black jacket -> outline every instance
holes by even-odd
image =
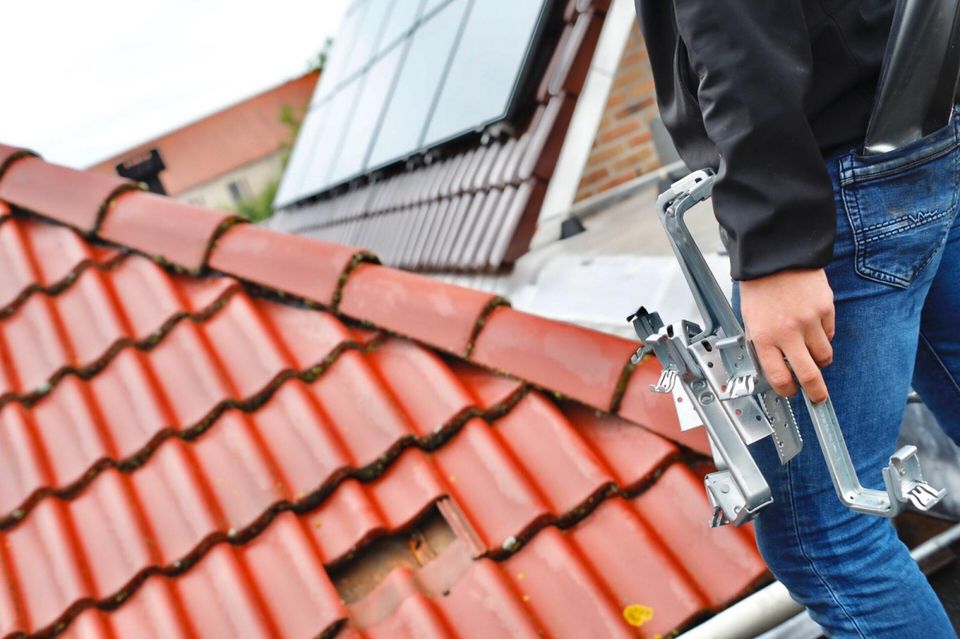
[[[822,156],[832,150],[856,144],[865,134],[894,8],[893,0],[635,0],[653,71],[661,115],[683,159],[691,169],[710,167],[720,172],[713,193],[715,213],[725,233],[734,279],[754,279],[783,269],[823,267],[830,261],[836,231],[833,192]]]

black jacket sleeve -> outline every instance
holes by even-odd
[[[803,106],[812,73],[812,51],[800,0],[673,0],[678,30],[696,77],[697,95],[707,136],[719,152],[718,179],[713,192],[715,213],[726,234],[734,280],[752,279],[786,269],[823,267],[830,261],[835,234],[835,208],[831,183]]]

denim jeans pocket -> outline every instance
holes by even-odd
[[[907,288],[939,252],[945,242],[957,210],[960,181],[960,118],[955,115],[949,125],[901,149],[873,156],[863,157],[852,152],[840,159],[841,194],[853,234],[856,272],[862,277],[899,288]]]

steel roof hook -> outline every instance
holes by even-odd
[[[711,524],[715,526],[731,523],[738,526],[754,518],[762,508],[773,501],[769,487],[747,446],[772,435],[782,465],[787,463],[802,450],[802,439],[788,402],[774,393],[767,381],[752,346],[683,220],[684,214],[697,203],[709,198],[716,178],[712,171],[701,169],[674,183],[657,201],[658,213],[672,248],[704,320],[704,329],[686,320],[665,327],[658,314],[641,309],[629,318],[644,344],[633,358],[635,362],[652,350],[663,366],[663,375],[650,390],[661,393],[684,392],[705,427],[718,471],[705,476],[705,486],[714,511]],[[923,478],[915,446],[906,446],[897,451],[883,470],[885,490],[866,488],[859,481],[830,398],[814,405],[804,392],[803,396],[839,500],[853,511],[892,518],[910,504],[921,510],[928,510],[943,498],[945,491],[932,488]]]

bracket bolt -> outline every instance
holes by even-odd
[[[713,402],[715,398],[713,394],[709,392],[705,392],[699,396],[699,400],[701,404],[709,404]]]

